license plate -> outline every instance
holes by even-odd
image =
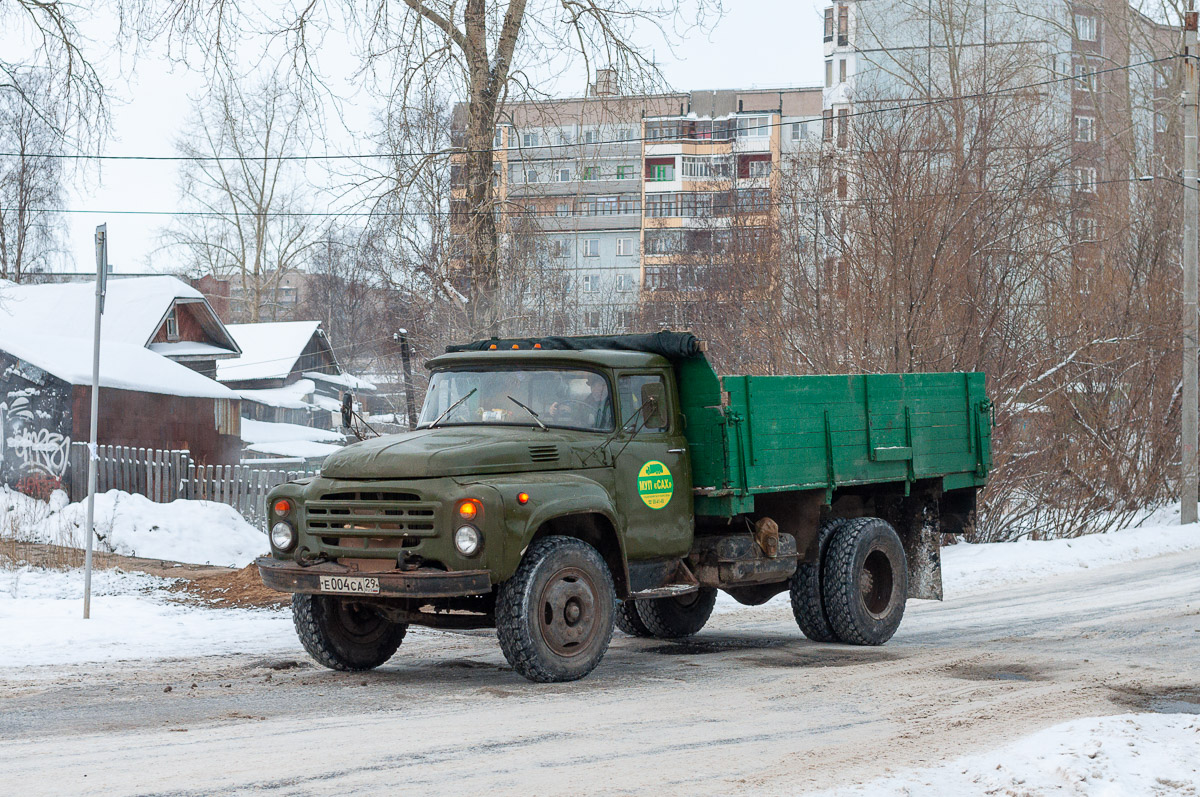
[[[321,575],[320,580],[320,591],[327,592],[357,594],[376,594],[380,592],[378,578],[362,577],[346,577]]]

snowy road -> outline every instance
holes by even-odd
[[[240,655],[153,662],[115,662],[51,668],[0,677],[0,793],[123,793],[200,794],[253,791],[287,794],[508,793],[784,794],[848,784],[988,750],[1069,719],[1152,710],[1195,698],[1200,688],[1200,551],[1193,550],[955,598],[942,603],[913,602],[896,638],[880,650],[811,644],[799,635],[786,604],[723,611],[692,641],[680,645],[618,637],[597,672],[580,683],[546,686],[527,684],[508,670],[491,634],[457,635],[415,630],[390,665],[367,675],[337,674],[314,668],[297,649],[281,656]]]

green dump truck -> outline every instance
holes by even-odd
[[[353,444],[326,458],[320,476],[279,486],[269,496],[271,554],[257,561],[265,585],[292,594],[295,625],[306,650],[321,664],[341,671],[375,668],[394,656],[411,624],[445,628],[495,627],[504,655],[517,672],[537,682],[582,678],[599,664],[616,626],[630,635],[674,639],[698,633],[710,616],[719,589],[750,606],[788,591],[798,626],[810,640],[865,645],[884,644],[898,628],[908,597],[941,599],[940,534],[962,532],[974,522],[976,495],[990,469],[991,408],[981,373],[828,376],[717,376],[695,338],[683,332],[608,337],[489,340],[458,347],[431,360],[428,393],[416,430]]]

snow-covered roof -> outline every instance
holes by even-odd
[[[0,345],[11,337],[5,333],[6,327],[23,336],[92,337],[96,288],[92,282],[33,285],[8,285],[3,288],[3,300],[0,304]],[[201,293],[174,276],[109,279],[107,284],[101,336],[102,341],[143,346],[149,345],[175,300],[201,305],[209,316],[213,312]],[[225,354],[232,350],[231,346],[220,351]]]
[[[309,409],[314,406],[305,399],[314,392],[315,386],[311,380],[303,379],[279,388],[259,389],[245,389],[237,391],[243,400],[251,401],[268,406],[286,409]]]
[[[238,395],[222,385],[180,364],[138,345],[101,341],[101,387],[192,397],[235,399]],[[0,349],[72,385],[91,385],[93,364],[93,347],[91,337],[77,338],[46,335],[11,335],[9,331],[0,326]]]
[[[335,431],[288,423],[266,422],[246,418],[241,421],[241,438],[244,442],[252,444],[297,441],[324,442],[328,443],[345,442],[345,436]]]
[[[328,383],[351,390],[361,390],[372,391],[376,390],[376,385],[347,373],[327,374],[316,372],[304,372],[303,376],[307,379]]]
[[[253,444],[246,447],[247,451],[284,457],[302,458],[307,460],[323,458],[336,451],[340,450],[340,446],[325,443],[308,441],[288,441],[286,442]]]
[[[282,379],[287,377],[311,339],[319,331],[320,321],[290,321],[241,324],[231,324],[226,327],[242,350],[240,357],[217,362],[217,379],[222,382],[267,379]]]

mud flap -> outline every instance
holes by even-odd
[[[940,552],[941,538],[939,510],[939,503],[936,495],[927,494],[921,498],[909,502],[907,522],[900,535],[904,547],[908,568],[908,598],[943,600],[943,589]]]

